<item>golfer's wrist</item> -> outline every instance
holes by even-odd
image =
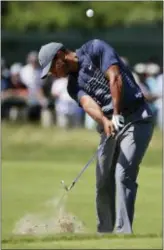
[[[120,115],[120,113],[118,109],[114,109],[113,114],[114,115]]]
[[[103,114],[102,119],[102,123],[103,125],[106,121],[110,120],[105,116]]]

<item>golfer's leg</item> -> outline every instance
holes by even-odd
[[[103,134],[100,143],[101,149],[98,154],[97,164],[96,171],[96,195],[97,217],[98,221],[97,230],[99,232],[112,232],[114,228],[115,220],[115,185],[114,170],[112,167],[112,162],[114,154],[115,148],[115,141],[113,138],[109,139],[104,147],[102,147],[105,137]]]
[[[120,151],[116,168],[115,176],[116,180],[116,232],[125,233],[132,233],[132,225],[134,212],[134,208],[137,190],[137,185],[136,181],[139,169],[139,165],[141,162],[147,148],[151,139],[153,131],[153,125],[150,123],[139,123],[141,124],[136,123],[127,130],[124,134],[121,142],[120,143]]]

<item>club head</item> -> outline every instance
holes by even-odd
[[[62,180],[61,183],[65,190],[68,191],[69,191],[68,187],[66,186],[64,180]]]

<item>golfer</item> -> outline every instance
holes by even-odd
[[[136,183],[140,164],[146,151],[152,136],[153,130],[152,114],[139,87],[136,83],[129,68],[124,65],[116,51],[110,45],[103,41],[98,39],[94,39],[86,43],[74,52],[65,48],[63,44],[54,42],[42,46],[39,53],[39,62],[42,68],[42,74],[41,78],[47,77],[47,75],[52,74],[57,78],[68,76],[69,79],[67,88],[69,95],[98,123],[98,130],[101,136],[100,145],[102,145],[107,136],[111,136],[110,138],[102,148],[98,155],[96,170],[96,191],[97,227],[97,231],[101,233],[108,233],[112,232],[128,234],[133,232],[132,227],[135,203],[138,185]],[[115,141],[115,134],[119,133],[128,124],[130,124],[119,139],[119,141]]]

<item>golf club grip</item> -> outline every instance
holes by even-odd
[[[116,133],[116,140],[118,140],[121,135],[133,124],[136,123],[143,121],[141,119],[137,119],[135,120],[130,122],[125,125],[122,129],[122,130],[119,131],[117,135]]]
[[[99,151],[102,146],[103,148],[108,140],[109,139],[113,137],[114,139],[114,136],[116,140],[118,140],[121,135],[134,123],[136,123],[142,120],[140,119],[136,119],[138,120],[135,120],[126,124],[115,136],[109,135],[111,136],[109,136],[104,140],[103,144],[99,145],[97,152]]]

